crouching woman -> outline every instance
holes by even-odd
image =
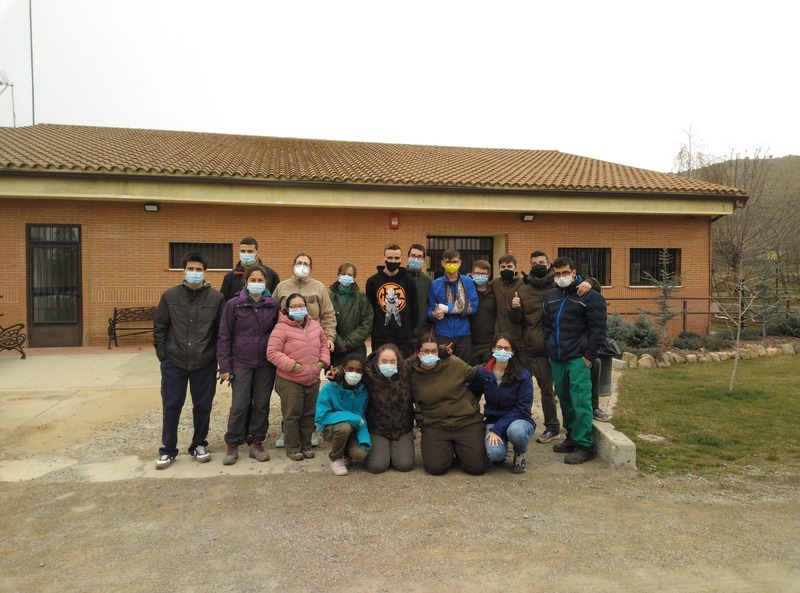
[[[325,384],[320,391],[315,416],[316,423],[323,435],[323,439],[331,442],[331,450],[329,454],[331,471],[338,476],[348,475],[347,458],[355,462],[364,462],[371,448],[371,442],[365,418],[368,396],[365,386],[361,381],[364,370],[364,360],[357,354],[350,354],[345,357],[341,372],[337,373],[335,379]]]

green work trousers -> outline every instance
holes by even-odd
[[[593,424],[591,368],[585,365],[585,360],[581,357],[562,362],[550,359],[550,364],[556,389],[562,412],[563,423],[568,432],[571,439],[578,445],[587,449],[593,449],[592,429]]]

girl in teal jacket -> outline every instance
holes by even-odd
[[[339,476],[348,475],[346,454],[353,462],[364,462],[371,447],[371,441],[365,418],[368,395],[366,389],[361,381],[365,364],[363,358],[356,354],[346,355],[342,370],[335,379],[327,382],[320,391],[316,408],[315,420],[325,440],[331,441],[330,465],[334,474]]]

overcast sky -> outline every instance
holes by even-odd
[[[766,151],[776,157],[800,153],[797,70],[799,60],[797,22],[791,2],[772,0],[740,2],[731,0],[519,2],[382,1],[154,0],[31,0],[35,123],[148,128],[376,142],[555,150],[659,171],[669,171],[690,127],[710,155]],[[29,0],[0,0],[0,67],[14,85],[17,127],[32,124]],[[0,125],[12,126],[11,90],[0,95]]]

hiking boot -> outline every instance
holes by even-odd
[[[330,461],[330,466],[333,473],[338,476],[343,476],[348,474],[349,472],[343,458]]]
[[[164,454],[159,457],[156,463],[156,469],[161,470],[166,468],[170,466],[173,462],[176,457]]]
[[[572,452],[568,453],[564,458],[564,462],[568,464],[581,464],[594,458],[595,454],[594,449],[588,449],[584,447],[576,445]]]
[[[223,465],[231,465],[235,464],[239,456],[238,451],[238,445],[227,444],[226,453],[222,460]]]
[[[315,447],[319,446],[320,442],[317,431],[315,429],[312,433],[311,438],[311,447]]]
[[[211,456],[206,447],[202,445],[198,445],[192,453],[193,458],[200,463],[205,463],[211,461]]]
[[[537,436],[536,442],[541,443],[547,443],[552,441],[560,437],[560,428],[547,428],[538,438]]]
[[[516,453],[514,456],[514,462],[512,468],[512,472],[516,474],[520,474],[526,472],[526,457],[524,453]]]
[[[281,432],[278,437],[275,443],[275,447],[278,448],[283,448],[285,445],[284,434],[285,433]]]
[[[606,412],[599,408],[595,408],[593,411],[593,419],[603,422],[610,422],[611,418]]]
[[[262,440],[254,440],[250,447],[249,456],[255,459],[260,462],[264,462],[269,460],[270,456],[268,452],[264,450]]]
[[[553,451],[557,453],[571,453],[577,446],[575,442],[572,439],[568,438],[562,442],[558,443],[553,446]]]
[[[305,458],[302,452],[294,452],[294,453],[287,451],[286,454],[289,459],[296,461],[303,461]]]
[[[306,459],[311,459],[315,457],[315,453],[311,450],[309,449],[303,449],[301,452],[302,456]]]

